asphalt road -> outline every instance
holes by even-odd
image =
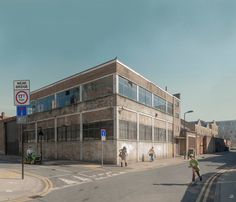
[[[131,172],[131,170],[118,167],[108,168],[102,169],[96,166],[89,167],[81,165],[58,165],[26,166],[26,171],[36,174],[48,177],[53,183],[53,189],[49,194],[43,197],[35,196],[33,202],[47,201],[54,202],[75,202],[144,202],[164,202],[176,202],[181,201],[185,202],[206,201],[208,202],[213,201],[219,202],[232,201],[236,201],[236,152],[219,153],[209,158],[199,159],[203,181],[201,182],[197,179],[196,184],[191,184],[191,169],[188,168],[188,163],[186,162],[177,165],[167,166],[150,170],[145,170],[137,172]]]

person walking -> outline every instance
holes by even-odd
[[[195,174],[196,172],[199,178],[201,182],[202,180],[202,176],[200,174],[200,169],[199,164],[197,158],[196,160],[193,154],[190,154],[189,157],[190,157],[189,166],[190,167],[192,168],[192,182],[195,182]]]
[[[153,161],[154,161],[154,156],[155,154],[154,147],[152,146],[148,153],[149,157],[150,155],[150,160]]]
[[[126,168],[127,166],[127,162],[126,158],[128,154],[127,155],[127,150],[125,146],[123,148],[119,150],[119,156],[121,159],[121,167],[123,167],[123,163],[124,161]]]

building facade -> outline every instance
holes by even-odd
[[[184,120],[180,121],[182,122],[182,128],[180,138],[180,146],[181,144],[180,150],[180,154],[184,155],[185,154],[190,150],[190,151],[194,150],[197,155],[201,154],[210,153],[214,153],[216,150],[216,145],[215,140],[218,136],[218,130],[219,130],[216,122],[215,121],[209,122],[205,122],[199,119],[198,121],[192,122],[185,122],[184,124]]]
[[[24,128],[24,142],[33,146],[38,153],[40,152],[40,143],[42,143],[42,148],[43,158],[52,159],[71,159],[97,162],[101,161],[101,129],[105,129],[107,135],[104,144],[104,163],[119,163],[118,153],[120,148],[126,146],[128,153],[128,161],[140,161],[148,158],[147,152],[153,145],[158,157],[175,157],[176,149],[175,137],[179,136],[180,130],[180,99],[157,86],[118,60],[114,59],[105,63],[92,68],[32,92],[31,93],[31,105],[32,113],[28,118],[28,123]],[[43,136],[38,135],[39,129],[43,130]]]

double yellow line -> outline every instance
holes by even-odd
[[[204,186],[203,186],[199,195],[196,201],[197,202],[206,202],[210,192],[211,188],[213,184],[214,180],[221,176],[221,175],[227,171],[228,170],[222,169],[220,170],[215,174],[208,179],[204,184]]]

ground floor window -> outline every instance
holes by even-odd
[[[101,129],[105,129],[106,131],[106,139],[113,139],[113,121],[111,120],[107,121],[103,121],[88,123],[83,123],[83,139],[86,140],[90,140],[90,139],[94,140],[95,139],[100,140],[101,138]]]
[[[131,121],[121,120],[119,122],[119,138],[121,139],[125,139],[136,140],[137,138],[137,123]]]

